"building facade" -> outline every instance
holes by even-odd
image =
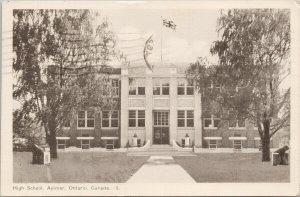
[[[123,66],[115,69],[110,74],[112,85],[118,92],[115,99],[119,102],[118,108],[111,110],[104,110],[99,113],[89,110],[78,111],[77,118],[69,121],[57,136],[58,148],[61,149],[74,146],[79,148],[86,149],[93,147],[120,148],[134,146],[142,146],[147,143],[151,145],[160,144],[177,144],[181,146],[191,146],[214,149],[219,148],[232,148],[238,150],[245,148],[258,148],[260,145],[260,140],[258,132],[256,128],[246,120],[238,120],[230,122],[220,127],[219,124],[222,118],[215,114],[207,114],[202,112],[201,106],[201,96],[194,88],[193,81],[186,78],[185,71],[185,67],[169,66],[156,66],[151,70],[142,65],[140,66]],[[272,140],[270,146],[274,146]]]

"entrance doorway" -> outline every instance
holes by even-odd
[[[154,116],[153,135],[153,144],[169,144],[169,112],[167,111],[154,111],[153,116]]]

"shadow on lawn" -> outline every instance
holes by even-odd
[[[65,182],[72,183],[101,183],[122,183],[127,181],[146,161],[149,157],[129,157],[124,153],[77,152],[59,153],[59,159],[53,160],[49,166],[43,165],[32,165],[31,162],[32,157],[31,153],[25,152],[13,152],[13,166],[14,164],[13,179],[15,183],[29,183],[46,182],[65,183]]]
[[[179,164],[198,182],[208,182],[212,183],[219,182],[260,182],[266,182],[264,183],[273,182],[289,182],[290,178],[290,166],[286,165],[276,166],[272,166],[271,162],[261,162],[261,153],[234,153],[218,154],[214,153],[210,154],[200,154],[196,157],[174,157],[175,161]]]

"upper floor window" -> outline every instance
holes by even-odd
[[[114,97],[115,96],[119,96],[119,80],[117,79],[112,79],[111,81],[112,85],[112,89]]]
[[[141,78],[129,78],[129,95],[145,95],[145,80]]]
[[[221,121],[220,114],[213,114],[208,113],[204,114],[204,128],[218,128],[219,125]]]
[[[214,92],[220,92],[222,88],[220,83],[214,82],[212,83],[208,86],[208,87],[210,91],[213,91],[214,89]]]
[[[193,95],[194,93],[194,87],[193,80],[188,79],[188,80],[183,79],[179,79],[178,81],[177,92],[178,95]]]
[[[129,110],[129,127],[145,127],[145,110]]]
[[[118,128],[119,126],[119,111],[102,111],[102,127],[107,128]]]
[[[68,120],[65,120],[64,125],[63,127],[67,129],[70,128],[70,119],[66,119]]]
[[[229,128],[232,129],[245,129],[245,118],[243,117],[237,117],[236,114],[237,113],[233,113],[235,112],[231,110],[230,112],[229,110]]]
[[[169,80],[167,79],[153,79],[153,95],[169,95]]]
[[[246,90],[246,87],[245,86],[241,86],[237,85],[235,89],[237,93],[238,92],[242,92]]]
[[[95,119],[94,116],[94,111],[78,111],[77,122],[77,127],[80,128],[94,128]]]
[[[180,127],[194,127],[194,111],[192,110],[178,110],[177,113],[177,126]]]

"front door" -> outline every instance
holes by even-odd
[[[169,112],[167,111],[154,111],[154,119],[153,138],[153,144],[169,144]]]

